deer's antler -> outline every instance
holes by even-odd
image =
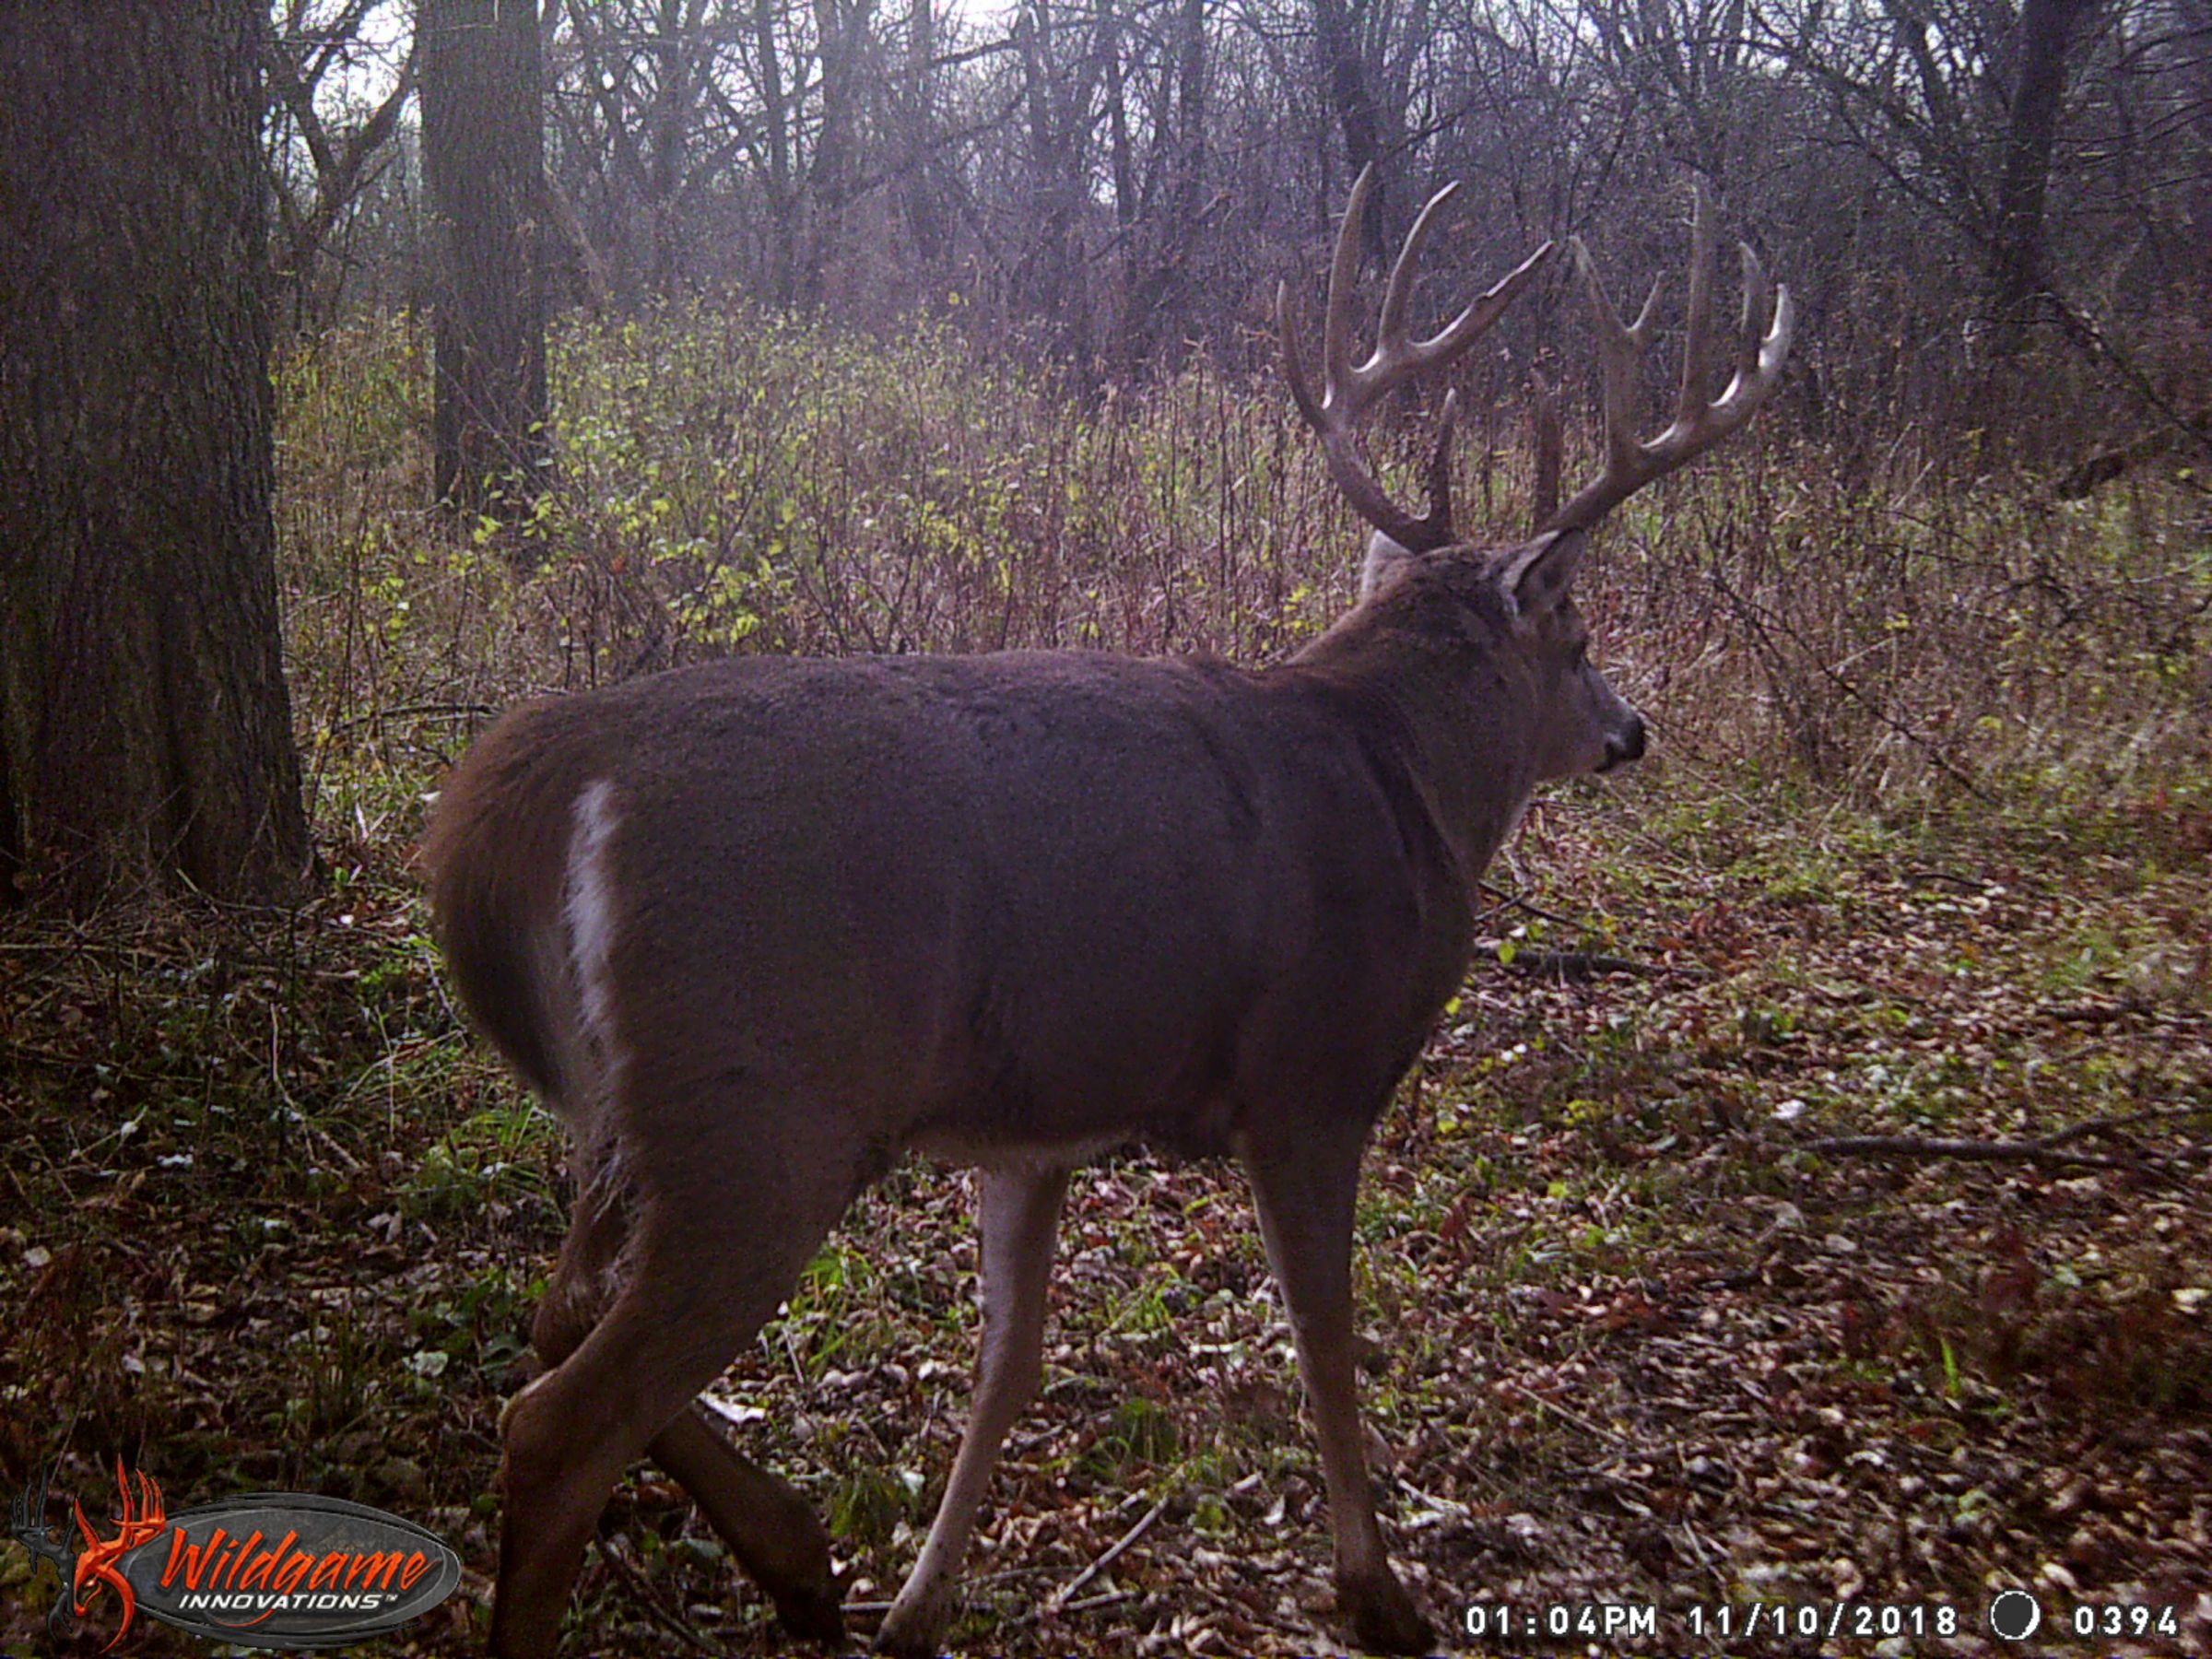
[[[9,1529],[12,1537],[39,1558],[55,1563],[66,1575],[75,1553],[61,1546],[44,1521],[51,1475],[50,1469],[41,1474],[35,1486],[29,1486],[11,1500]]]
[[[53,1563],[60,1575],[60,1583],[46,1620],[50,1635],[58,1644],[65,1610],[70,1604],[76,1552],[59,1542],[54,1532],[45,1524],[45,1518],[52,1469],[41,1471],[35,1487],[29,1486],[11,1500],[9,1527],[11,1536],[39,1559]]]
[[[1287,284],[1277,285],[1277,314],[1287,379],[1300,414],[1319,436],[1331,477],[1369,524],[1411,552],[1430,551],[1453,541],[1448,480],[1448,451],[1456,399],[1447,396],[1428,477],[1429,510],[1418,517],[1391,501],[1359,451],[1355,434],[1359,422],[1385,394],[1410,377],[1452,362],[1488,329],[1553,251],[1548,241],[1433,336],[1418,342],[1406,337],[1406,314],[1422,247],[1441,209],[1458,188],[1450,183],[1431,197],[1411,228],[1390,274],[1381,312],[1374,351],[1357,367],[1349,362],[1349,309],[1358,269],[1360,229],[1373,178],[1372,166],[1362,171],[1347,203],[1332,261],[1324,327],[1321,395],[1316,399],[1307,376],[1304,349]]]
[[[1660,284],[1656,282],[1633,324],[1623,325],[1605,291],[1586,247],[1578,237],[1571,243],[1598,338],[1604,382],[1606,459],[1601,474],[1542,523],[1541,530],[1588,529],[1636,490],[1692,459],[1745,425],[1778,385],[1794,334],[1794,311],[1786,285],[1772,285],[1750,247],[1740,244],[1744,293],[1734,376],[1718,399],[1708,399],[1713,356],[1714,231],[1709,194],[1702,180],[1697,181],[1683,373],[1673,422],[1652,441],[1638,441],[1634,429],[1639,360],[1649,344]]]

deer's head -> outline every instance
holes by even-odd
[[[1348,202],[1332,263],[1324,329],[1322,394],[1314,395],[1287,287],[1277,289],[1277,316],[1287,377],[1300,413],[1319,436],[1331,477],[1372,530],[1361,578],[1361,606],[1390,608],[1430,638],[1463,635],[1489,672],[1518,682],[1534,719],[1525,737],[1535,782],[1608,771],[1643,755],[1645,724],[1591,659],[1589,633],[1572,601],[1572,582],[1598,521],[1630,495],[1741,428],[1777,385],[1791,340],[1794,314],[1786,288],[1771,285],[1754,253],[1743,247],[1744,297],[1732,381],[1717,398],[1708,397],[1714,349],[1712,212],[1701,181],[1697,187],[1684,366],[1675,419],[1653,440],[1637,440],[1632,423],[1639,360],[1653,333],[1657,284],[1632,325],[1621,324],[1579,238],[1571,243],[1599,342],[1605,390],[1606,459],[1602,471],[1561,507],[1540,504],[1536,535],[1523,544],[1491,549],[1462,542],[1453,528],[1448,470],[1456,394],[1446,396],[1427,477],[1428,509],[1417,516],[1391,500],[1360,454],[1354,433],[1360,419],[1392,389],[1417,374],[1449,364],[1487,331],[1554,252],[1547,241],[1429,340],[1409,339],[1405,321],[1421,249],[1453,185],[1432,196],[1412,227],[1387,281],[1373,353],[1360,365],[1349,361],[1350,300],[1372,170],[1362,173]]]

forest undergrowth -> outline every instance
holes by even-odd
[[[1658,1653],[1690,1648],[1699,1609],[1848,1602],[1952,1608],[1959,1634],[1750,1641],[1755,1653],[1983,1653],[1992,1591],[2029,1586],[2065,1632],[2128,1604],[2172,1610],[2170,1630],[2097,1631],[2100,1653],[2203,1652],[2212,1641],[2212,518],[2197,480],[2141,477],[2077,504],[1927,462],[1913,434],[1877,464],[1841,459],[1778,429],[1620,513],[1583,582],[1597,654],[1653,727],[1653,754],[1628,776],[1552,791],[1491,874],[1476,966],[1371,1154],[1356,1263],[1385,1525],[1397,1559],[1448,1636],[1477,1602],[1653,1604]],[[292,694],[322,860],[313,897],[293,912],[124,905],[76,924],[16,916],[0,930],[0,1128],[13,1148],[0,1212],[0,1472],[14,1489],[62,1452],[55,1485],[102,1513],[116,1453],[156,1474],[175,1506],[256,1487],[328,1491],[395,1509],[455,1540],[470,1570],[463,1594],[386,1651],[461,1653],[481,1641],[496,1535],[497,1418],[564,1220],[562,1144],[456,1018],[419,897],[414,847],[443,768],[505,702],[730,652],[960,651],[1045,643],[1280,660],[1350,604],[1359,540],[1278,392],[1206,367],[1087,406],[940,333],[877,340],[697,306],[569,330],[555,356],[556,456],[517,531],[428,512],[421,340],[400,321],[364,322],[293,355],[281,372],[280,536]],[[1131,1156],[1104,1162],[1070,1195],[1041,1399],[1016,1430],[971,1558],[962,1652],[1294,1653],[1335,1650],[1324,1501],[1281,1312],[1234,1172]],[[716,1396],[738,1433],[829,1516],[864,1639],[914,1556],[964,1418],[976,1327],[966,1177],[910,1161],[859,1205]],[[571,1653],[774,1652],[781,1637],[681,1494],[641,1468],[619,1491],[576,1599]],[[1525,465],[1511,412],[1474,422],[1458,460],[1462,512],[1501,540],[1524,511]],[[0,1641],[27,1653],[52,1591],[17,1549],[0,1555]],[[1401,485],[1421,457],[1412,422],[1381,447]],[[96,1652],[112,1627],[95,1616],[64,1651]]]

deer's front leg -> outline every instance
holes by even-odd
[[[935,1655],[954,1609],[957,1571],[1004,1436],[1040,1382],[1045,1299],[1058,1216],[1069,1176],[1065,1170],[980,1170],[977,1176],[982,1324],[978,1382],[968,1426],[941,1506],[915,1566],[876,1639],[878,1650],[902,1656]]]
[[[1340,1124],[1278,1147],[1244,1149],[1243,1159],[1253,1192],[1268,1257],[1288,1305],[1303,1382],[1317,1429],[1334,1537],[1335,1574],[1340,1601],[1359,1644],[1393,1654],[1430,1652],[1433,1632],[1390,1567],[1376,1519],[1365,1461],[1358,1404],[1349,1263],[1357,1179],[1367,1131]]]

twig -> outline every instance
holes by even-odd
[[[411,718],[438,719],[459,719],[492,716],[500,711],[488,704],[441,702],[417,704],[374,710],[333,723],[332,731],[339,733],[386,721]]]
[[[1555,1415],[1564,1421],[1617,1448],[1626,1445],[1623,1437],[1565,1407],[1545,1398],[1516,1380],[1506,1379],[1506,1386],[1541,1409]]]
[[[1001,1571],[974,1576],[962,1576],[959,1583],[963,1592],[978,1590],[990,1585],[1036,1578],[1048,1571],[1041,1566]],[[867,1601],[851,1600],[842,1603],[842,1612],[852,1616],[880,1616],[888,1614],[895,1604],[891,1599]]]
[[[1806,661],[1846,697],[1891,731],[1921,748],[1932,763],[1975,798],[1988,803],[1990,795],[1975,780],[1947,756],[1933,739],[1905,724],[1863,692],[1856,684],[1825,661],[1782,616],[1751,600],[1730,585],[1716,565],[1708,570],[1708,578],[1758,636],[1758,641],[1773,658],[1781,659],[1767,628],[1769,622],[1800,650]]]
[[[2112,1169],[2156,1169],[2171,1159],[2206,1156],[2212,1148],[2186,1146],[2158,1159],[2132,1159],[2070,1150],[2071,1144],[2096,1135],[2115,1133],[2150,1121],[2205,1113],[2207,1109],[2194,1104],[2150,1108],[2124,1114],[2091,1119],[2032,1138],[1997,1141],[1893,1135],[1865,1135],[1816,1138],[1801,1143],[1806,1150],[1846,1155],[1894,1155],[1923,1158],[1947,1158],[1988,1161],[2038,1162]]]
[[[308,1135],[322,1144],[341,1163],[351,1171],[359,1172],[364,1167],[360,1160],[325,1131],[302,1113],[301,1121]]]
[[[1947,885],[1960,891],[1980,895],[1984,892],[1990,884],[1981,879],[1963,876],[1936,868],[1916,868],[1904,871],[1902,879],[1910,885],[1931,884]]]
[[[1611,973],[1625,973],[1643,977],[1663,977],[1676,970],[1599,952],[1536,950],[1520,950],[1500,965],[1511,971],[1535,976],[1581,980]]]
[[[1041,1616],[1054,1616],[1066,1607],[1072,1598],[1140,1538],[1163,1513],[1176,1494],[1172,1489],[1159,1499],[1135,1524],[1074,1579],[1048,1599],[1041,1610]]]
[[[1494,918],[1508,909],[1517,909],[1540,919],[1564,926],[1575,925],[1570,919],[1543,909],[1519,894],[1509,893],[1485,881],[1477,884],[1482,892],[1495,900],[1492,907],[1475,919],[1477,926]]]
[[[29,939],[23,940],[0,940],[0,955],[32,954],[82,956],[97,958],[111,956],[157,961],[173,959],[161,952],[134,945],[110,945],[88,939],[74,938],[66,941]]]
[[[1509,962],[1500,962],[1500,966],[1529,975],[1551,975],[1562,979],[1582,979],[1606,973],[1627,973],[1643,977],[1658,977],[1697,971],[1644,962],[1601,952],[1583,951],[1519,950]],[[1519,894],[1507,892],[1486,881],[1477,883],[1480,890],[1496,902],[1474,919],[1478,929],[1510,909],[1522,911],[1535,917],[1562,926],[1579,926],[1569,918],[1547,911]]]
[[[1062,1613],[1072,1613],[1087,1611],[1135,1599],[1139,1593],[1133,1589],[1124,1589],[1105,1593],[1060,1605],[1055,1610]]]
[[[2087,1120],[2039,1138],[2039,1145],[2056,1147],[2077,1140],[2135,1126],[2143,1123],[2170,1118],[2196,1115],[2212,1115],[2212,1107],[2192,1103],[2149,1108],[2121,1115]]]
[[[2137,1168],[2140,1164],[2107,1156],[2069,1151],[2035,1141],[1994,1141],[1895,1135],[1866,1135],[1815,1138],[1801,1143],[1805,1149],[1830,1154],[1875,1156],[1890,1155],[1931,1159],[1954,1159],[1985,1161],[2041,1162],[2112,1169]]]
[[[2058,318],[2063,335],[2086,355],[2101,357],[2116,371],[2137,399],[2157,413],[2177,441],[2205,453],[2212,453],[2212,428],[2202,410],[2191,415],[2164,394],[2128,352],[2116,346],[2093,316],[2060,290],[2046,272],[2038,272],[2041,292]]]
[[[649,1617],[692,1649],[713,1659],[735,1659],[734,1652],[712,1641],[687,1621],[663,1606],[641,1569],[627,1559],[608,1539],[599,1539],[599,1555],[613,1570]]]

